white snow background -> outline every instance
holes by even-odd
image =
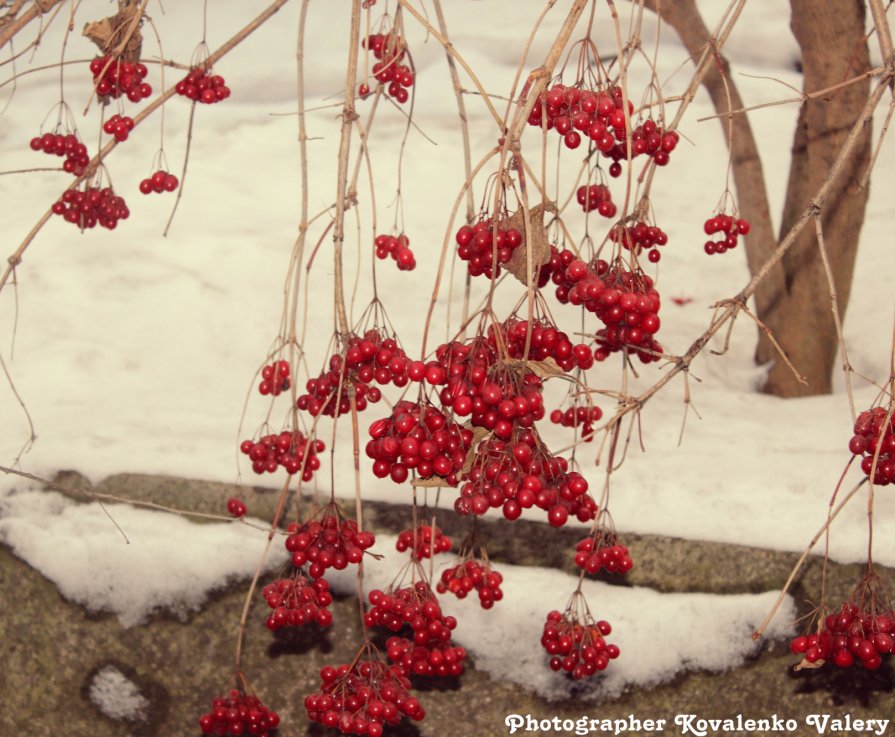
[[[97,481],[112,473],[138,472],[256,483],[250,468],[237,466],[236,445],[262,422],[268,407],[254,391],[253,373],[263,364],[279,327],[284,280],[296,233],[299,204],[294,52],[299,3],[291,3],[217,65],[234,94],[220,105],[198,107],[184,195],[170,235],[161,237],[174,196],[138,194],[138,181],[149,174],[161,131],[159,114],[135,131],[107,162],[117,192],[124,195],[133,214],[115,230],[84,233],[54,216],[26,252],[16,282],[0,293],[0,353],[33,420],[39,438],[20,466],[43,477],[71,467]],[[644,454],[632,448],[622,469],[613,475],[611,508],[618,530],[801,551],[823,522],[832,492],[848,458],[851,417],[841,376],[833,396],[784,401],[756,392],[763,371],[752,363],[757,330],[740,316],[727,355],[701,357],[692,365],[692,403],[681,447],[677,443],[685,406],[679,379],[649,402],[643,413]],[[112,505],[110,511],[132,540],[128,548],[103,512],[41,491],[22,479],[0,478],[0,539],[55,582],[64,594],[90,608],[114,610],[125,624],[141,623],[156,607],[195,608],[208,589],[254,570],[265,536],[235,525],[196,525],[168,515]],[[702,226],[724,189],[726,154],[718,121],[695,122],[714,111],[701,91],[680,129],[685,138],[656,179],[652,197],[656,221],[670,236],[658,273],[663,298],[661,343],[680,354],[708,325],[711,304],[736,294],[749,279],[743,248],[711,259],[702,252]],[[417,72],[415,123],[431,140],[411,131],[403,167],[403,220],[419,265],[413,273],[398,272],[391,261],[378,263],[379,293],[408,353],[418,351],[440,249],[463,174],[455,102],[441,47],[408,18],[404,21]],[[612,622],[624,656],[607,673],[608,687],[659,680],[681,667],[726,668],[750,652],[749,634],[769,608],[773,595],[733,597],[664,594],[587,583],[591,606]],[[880,383],[889,376],[895,261],[890,254],[893,148],[886,144],[877,162],[845,326],[849,356],[856,371]],[[457,639],[475,653],[480,666],[555,695],[556,682],[527,638],[496,643],[495,630],[539,637],[545,606],[527,591],[555,590],[559,609],[575,584],[558,572],[505,566],[507,601],[485,615],[464,603]],[[336,188],[335,157],[347,24],[335,22],[328,3],[310,3],[306,57],[309,119],[312,214],[332,204]],[[506,94],[540,2],[454,0],[444,4],[452,40],[491,92]],[[750,2],[726,49],[747,105],[790,97],[801,84],[784,2]],[[27,147],[58,95],[58,75],[48,70],[0,88],[3,171],[55,164]],[[0,176],[4,256],[10,253],[69,182],[67,174]],[[782,208],[795,106],[765,108],[752,114],[776,218]],[[379,233],[395,218],[396,158],[406,119],[382,105],[371,133]],[[323,363],[333,326],[329,250],[322,248],[312,275],[306,348],[313,372]],[[149,4],[168,57],[188,62],[201,32],[201,3]],[[362,252],[355,318],[370,299],[370,205],[363,173],[360,197],[361,236],[350,213],[346,252],[350,277]],[[834,524],[831,553],[839,561],[863,561],[867,545],[865,504],[856,499]],[[96,151],[97,110],[80,117],[89,94],[87,63],[65,67],[65,91],[89,150]],[[214,49],[267,5],[262,2],[209,4],[208,43]],[[12,391],[0,390],[0,459],[10,463],[28,437],[28,426]],[[677,94],[688,81],[687,54],[665,27],[657,66],[667,94]],[[895,502],[885,488],[876,496],[874,558],[895,565]],[[189,106],[177,97],[165,109],[165,147],[172,171],[180,176]],[[705,617],[701,643],[664,639],[659,664],[647,638],[684,613]],[[467,96],[474,161],[493,145],[498,134],[477,97]],[[524,70],[537,67],[563,18],[562,2],[546,18]],[[364,476],[364,494],[373,499],[409,502],[409,488]],[[57,62],[60,28],[52,27],[31,60],[35,66]],[[588,384],[618,388],[620,364],[611,360],[591,370]],[[349,450],[335,471],[337,496],[349,496],[353,487]],[[76,32],[69,39],[67,59],[90,59],[95,48]],[[611,24],[603,17],[593,36],[603,53],[615,49]],[[435,316],[434,341],[446,337],[446,288]],[[105,16],[107,3],[84,2],[81,20]],[[870,406],[878,390],[858,383],[857,408]],[[507,284],[496,309],[505,309],[519,297],[521,287]],[[458,317],[462,264],[457,264],[451,316]],[[727,2],[701,2],[710,26]],[[562,151],[563,173],[573,173],[580,152]],[[782,635],[794,611],[788,601],[773,631]],[[569,438],[543,422],[551,446],[565,445]],[[600,489],[603,472],[584,464],[592,488]],[[366,410],[364,424],[388,412],[382,403]],[[649,367],[636,385],[646,387],[661,375]],[[143,56],[157,56],[152,34],[146,34]],[[649,48],[656,30],[649,18],[642,34]],[[577,316],[555,308],[571,332]],[[318,483],[329,489],[328,453]],[[252,396],[240,437],[240,418],[248,391]],[[157,65],[149,71],[154,89],[161,89]],[[632,78],[632,89],[646,81],[642,67]],[[494,617],[526,628],[493,627]],[[673,296],[693,298],[685,307],[673,304]],[[342,449],[350,446],[350,434],[340,431]],[[859,479],[853,469],[843,488]],[[167,86],[179,73],[167,69]]]

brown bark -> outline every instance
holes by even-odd
[[[764,389],[768,393],[786,397],[830,393],[838,343],[828,286],[814,228],[807,228],[782,260],[785,276],[783,292],[759,314],[808,383],[802,386],[778,357],[766,337],[761,337],[756,354],[758,362],[773,361]],[[840,89],[829,97],[807,100],[801,107],[794,139],[789,180],[780,233],[785,234],[798,219],[827,176],[830,167],[869,95],[870,80],[864,80]],[[862,0],[791,0],[791,28],[801,48],[805,91],[833,86],[869,68],[869,54],[865,37],[865,9]],[[858,186],[871,155],[871,126],[867,124],[853,156],[832,189],[820,215],[836,293],[839,316],[843,317],[850,293],[858,241],[869,191]]]

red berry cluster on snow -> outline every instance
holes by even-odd
[[[116,114],[103,123],[103,130],[106,134],[111,135],[119,142],[123,142],[127,140],[130,132],[134,127],[134,122],[132,117]]]
[[[247,512],[247,506],[241,499],[233,497],[229,499],[227,503],[227,510],[229,514],[236,518],[244,516]]]
[[[241,443],[240,449],[252,462],[252,470],[258,474],[275,472],[281,465],[291,476],[301,471],[303,481],[311,481],[314,473],[320,466],[320,461],[317,455],[325,449],[324,442],[318,439],[310,440],[299,430],[291,431],[285,430],[277,434],[271,434],[261,437],[258,441],[246,440]]]
[[[539,362],[549,358],[554,360],[559,367],[565,371],[569,371],[576,367],[586,371],[594,364],[593,352],[587,345],[582,343],[573,345],[567,334],[559,330],[547,320],[536,320],[532,321],[510,318],[499,327],[505,341],[507,352],[511,358],[520,359],[525,358],[525,349],[529,331],[531,335],[529,346],[528,358]]]
[[[458,483],[457,473],[463,466],[473,439],[473,432],[447,419],[443,413],[429,403],[418,403],[402,400],[395,406],[392,416],[375,421],[369,428],[371,438],[366,447],[366,455],[373,460],[373,473],[379,478],[390,476],[395,483],[401,483],[406,480],[411,469],[415,471],[418,478],[425,479],[437,476],[443,479],[447,485],[454,486]]]
[[[262,379],[258,386],[259,394],[266,396],[268,395],[277,396],[282,392],[291,389],[290,369],[290,365],[288,361],[284,360],[279,360],[264,366],[261,372]]]
[[[887,410],[881,406],[860,413],[855,423],[853,436],[849,442],[849,449],[855,456],[861,456],[861,471],[869,476],[873,470],[874,456],[879,452],[873,483],[877,485],[886,485],[895,482],[895,417],[886,423]]]
[[[611,625],[605,621],[594,622],[589,616],[582,623],[573,612],[567,610],[564,614],[556,610],[548,613],[540,643],[550,656],[549,666],[553,671],[565,670],[575,679],[583,679],[605,669],[611,660],[617,658],[621,652],[615,644],[607,644],[604,638],[611,633]]]
[[[705,253],[709,255],[722,254],[738,245],[738,235],[747,235],[750,230],[750,223],[744,219],[736,219],[732,216],[727,214],[719,214],[707,219],[704,224],[704,230],[707,235],[721,234],[722,238],[718,240],[709,240],[705,242],[704,247]]]
[[[381,398],[381,390],[369,384],[375,380],[378,384],[393,384],[399,388],[408,384],[411,362],[394,338],[386,337],[384,331],[374,328],[365,332],[363,337],[354,335],[349,338],[345,354],[332,356],[329,362],[329,370],[322,373],[318,378],[309,380],[306,386],[307,393],[298,397],[297,406],[315,416],[322,414],[332,417],[350,412],[349,385],[354,385],[357,409],[361,412],[370,403],[377,403]]]
[[[550,525],[559,528],[573,515],[583,522],[594,519],[597,512],[597,505],[588,493],[588,483],[578,472],[568,470],[568,462],[565,458],[552,455],[532,429],[515,428],[510,440],[506,442],[494,436],[481,443],[476,450],[471,469],[464,477],[459,496],[454,505],[455,511],[461,515],[483,515],[491,508],[502,508],[504,518],[516,520],[524,510],[535,506],[547,512]]]
[[[869,613],[851,600],[842,604],[838,612],[832,613],[826,617],[823,628],[820,633],[796,637],[789,643],[792,653],[803,655],[808,663],[832,662],[839,667],[846,668],[857,664],[868,670],[876,670],[882,663],[882,656],[889,654],[895,649],[895,611],[876,614]]]
[[[396,236],[392,236],[383,234],[376,236],[374,243],[376,250],[376,256],[380,259],[387,259],[390,255],[396,263],[399,270],[408,271],[415,269],[416,264],[413,252],[409,247],[409,238],[403,233]]]
[[[492,218],[483,218],[473,226],[465,225],[456,232],[457,252],[460,259],[467,262],[467,269],[471,276],[485,275],[488,279],[496,279],[501,273],[501,266],[510,260],[515,249],[523,243],[523,236],[516,228],[504,228],[498,223],[496,229]]]
[[[654,337],[661,325],[658,313],[662,302],[652,279],[637,268],[631,271],[623,261],[617,260],[610,264],[600,258],[590,265],[579,259],[571,259],[563,272],[554,273],[553,281],[558,284],[556,295],[560,302],[581,305],[598,316],[606,327],[596,332],[597,348],[593,354],[597,361],[605,360],[609,354],[626,347],[645,363],[657,361],[663,350]],[[563,253],[559,254],[561,263],[565,260]]]
[[[86,146],[80,142],[74,133],[63,134],[59,133],[48,133],[30,139],[30,148],[35,151],[42,151],[47,154],[61,157],[66,156],[63,166],[65,172],[78,176],[83,175],[90,160]]]
[[[370,50],[378,61],[374,63],[371,70],[373,75],[379,83],[384,85],[388,95],[400,103],[406,102],[409,97],[408,89],[414,85],[414,74],[408,65],[402,63],[406,53],[406,47],[401,37],[393,33],[386,34],[372,34],[363,41],[364,48]],[[370,93],[368,85],[362,85],[367,90],[359,89],[359,94],[363,97]]]
[[[344,519],[337,504],[329,503],[323,510],[319,520],[313,519],[298,527],[293,523],[288,529],[289,534],[285,542],[285,547],[292,555],[292,562],[295,567],[300,567],[310,562],[309,575],[315,579],[321,578],[327,569],[343,570],[350,564],[356,564],[360,562],[365,551],[375,543],[374,535],[369,532],[359,532],[355,521]]]
[[[228,98],[231,92],[223,77],[215,74],[203,67],[193,67],[186,76],[176,86],[176,93],[193,101],[205,104],[214,104]]]
[[[610,189],[604,184],[592,184],[579,186],[576,192],[576,200],[586,214],[596,209],[601,216],[612,219],[617,214],[617,206],[612,202]]]
[[[172,192],[176,190],[179,185],[179,181],[176,176],[163,170],[157,170],[148,177],[142,180],[139,185],[139,189],[142,194],[147,195],[153,193]]]
[[[152,87],[144,81],[148,73],[147,67],[143,63],[123,61],[116,57],[109,56],[95,57],[90,64],[90,70],[93,76],[96,93],[100,98],[118,98],[124,94],[131,102],[137,102],[152,95]]]
[[[130,212],[123,198],[114,194],[110,187],[87,186],[83,189],[71,189],[66,191],[52,207],[52,212],[63,217],[66,221],[78,226],[81,230],[93,228],[97,225],[111,230],[117,226],[118,221],[129,217]]]
[[[431,558],[433,554],[448,552],[452,549],[452,539],[442,532],[440,528],[427,525],[421,525],[413,529],[404,530],[397,537],[396,546],[397,552],[404,552],[411,549],[411,556],[419,560]]]
[[[661,254],[657,247],[665,246],[668,241],[667,235],[659,228],[642,221],[637,221],[632,224],[630,223],[612,229],[609,235],[611,241],[618,243],[626,250],[630,250],[637,254],[646,251],[648,260],[654,264],[661,259]]]
[[[603,569],[610,573],[626,573],[632,569],[633,563],[628,548],[618,543],[614,532],[598,529],[595,534],[580,541],[576,547],[575,564],[589,573],[594,574]]]
[[[289,626],[300,626],[314,622],[323,627],[328,626],[332,623],[333,616],[327,607],[332,603],[333,599],[328,582],[322,578],[310,580],[296,571],[290,578],[276,580],[264,587],[262,594],[271,610],[265,625],[272,631]]]
[[[451,635],[457,624],[455,617],[444,615],[435,596],[426,581],[417,581],[413,584],[400,588],[390,594],[379,590],[372,590],[368,597],[371,607],[363,616],[366,627],[381,626],[395,633],[407,627],[413,632],[410,638],[400,637],[390,638],[387,644],[389,659],[401,666],[408,675],[461,675],[463,670],[462,662],[466,655],[465,649],[451,645]]]
[[[443,594],[449,592],[459,599],[464,599],[471,591],[476,590],[483,609],[491,609],[495,603],[503,598],[503,593],[500,587],[503,580],[502,574],[491,569],[489,562],[481,563],[473,558],[459,563],[445,570],[436,586],[437,592]]]
[[[233,688],[227,697],[218,697],[212,700],[212,710],[199,718],[199,725],[203,734],[212,734],[222,737],[239,737],[243,735],[256,735],[260,737],[267,737],[269,733],[279,725],[280,719],[276,712],[267,708],[256,696],[248,695]]]
[[[558,83],[543,92],[527,120],[530,125],[541,127],[544,121],[548,130],[553,129],[561,136],[567,149],[577,149],[582,141],[582,136],[587,136],[602,155],[614,161],[608,172],[615,178],[621,174],[620,160],[627,158],[626,147],[626,124],[622,89],[615,84],[591,91],[579,85],[568,86]],[[632,133],[632,156],[645,155],[652,157],[656,164],[663,166],[668,163],[670,153],[675,149],[680,137],[673,131],[666,132],[653,120],[647,119],[635,127]],[[629,116],[635,108],[629,99],[628,104]]]
[[[564,411],[560,409],[553,410],[550,414],[550,422],[566,427],[581,427],[580,435],[587,442],[592,442],[594,434],[594,424],[602,418],[602,410],[597,406],[574,406],[568,408]]]
[[[354,734],[363,737],[381,737],[384,730],[383,724],[397,725],[404,715],[416,721],[424,719],[425,711],[417,699],[409,694],[410,682],[399,665],[389,666],[376,659],[364,658],[350,664],[343,664],[337,667],[327,666],[320,671],[322,685],[318,691],[306,697],[304,702],[310,720],[329,728],[337,728],[342,734]]]

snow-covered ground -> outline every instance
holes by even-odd
[[[33,474],[76,468],[96,480],[120,471],[255,482],[251,469],[238,465],[238,440],[252,435],[268,410],[252,386],[280,327],[283,285],[300,217],[294,55],[299,3],[291,3],[218,65],[234,96],[220,105],[198,107],[183,199],[168,238],[161,236],[174,196],[137,193],[137,183],[151,172],[161,119],[155,116],[107,161],[116,190],[125,196],[133,214],[115,230],[81,234],[55,216],[31,245],[17,271],[17,285],[0,293],[0,352],[39,437],[19,465]],[[849,404],[840,379],[837,394],[788,402],[755,391],[762,370],[751,361],[757,330],[741,316],[733,333],[732,350],[694,362],[689,387],[693,400],[681,446],[684,386],[676,380],[643,410],[644,454],[633,448],[612,481],[611,509],[619,531],[759,545],[800,551],[826,518],[827,504],[848,457]],[[726,153],[717,121],[695,122],[714,111],[700,92],[680,129],[685,139],[659,174],[651,197],[657,222],[670,235],[659,273],[664,298],[660,340],[673,353],[681,353],[708,325],[712,303],[735,294],[749,280],[743,249],[709,259],[702,252],[702,228],[724,189]],[[379,294],[408,352],[417,352],[448,217],[463,179],[455,103],[441,48],[409,18],[405,19],[417,72],[415,122],[403,163],[403,225],[419,263],[414,273],[397,272],[392,262],[379,262]],[[107,593],[83,586],[119,534],[99,511],[28,492],[32,484],[6,476],[0,488],[18,492],[0,503],[0,536],[72,598],[136,622],[154,607],[175,601],[194,606],[181,595],[131,593],[143,608],[126,614]],[[888,195],[895,152],[884,146],[877,165],[844,330],[853,367],[878,383],[888,378],[895,264],[888,251],[894,205]],[[310,3],[307,89],[312,212],[328,207],[336,196],[335,162],[347,24],[334,22],[328,4]],[[486,90],[503,95],[509,88],[539,2],[452,0],[444,5],[455,46],[477,72]],[[792,68],[798,49],[788,32],[787,4],[774,1],[749,2],[727,48],[747,105],[792,96],[802,79]],[[631,624],[617,629],[624,652],[635,652],[638,629],[655,625],[678,607],[718,613],[704,631],[725,642],[735,629],[746,635],[769,602],[756,596],[747,603],[715,597],[704,605],[695,598],[593,588],[593,596]],[[53,163],[27,147],[58,95],[58,76],[51,70],[0,88],[0,104],[8,104],[0,131],[3,171]],[[68,177],[56,173],[0,176],[0,196],[4,205],[3,255],[9,254],[66,186]],[[406,119],[392,108],[380,109],[371,135],[379,232],[387,230],[396,216],[397,154]],[[779,220],[796,109],[791,105],[758,110],[752,117],[774,209]],[[204,570],[210,586],[223,575],[252,571],[264,545],[263,537],[165,519],[165,534],[202,544],[199,532],[215,537],[233,554],[230,561],[195,553],[207,566],[211,557],[223,568]],[[323,245],[310,280],[305,348],[314,371],[323,361],[333,328],[330,251]],[[164,43],[164,55],[187,61],[199,39],[202,3],[165,3],[151,11]],[[372,235],[365,174],[360,178],[360,231],[353,212],[348,216],[348,273],[352,281],[362,252],[354,314],[357,317],[371,296],[369,268]],[[860,500],[849,506],[834,525],[831,554],[843,562],[866,556],[866,507]],[[28,438],[28,422],[9,388],[0,390],[0,461],[10,463]],[[209,4],[208,43],[212,50],[264,8],[265,2]],[[96,142],[97,116],[92,108],[85,119],[80,115],[88,98],[86,63],[65,67],[65,90],[83,137],[93,152]],[[681,92],[689,77],[685,51],[664,27],[657,67],[668,96]],[[876,496],[874,559],[895,565],[895,501],[885,488]],[[180,97],[165,107],[164,150],[179,176],[189,108]],[[467,97],[475,161],[491,147],[499,134],[476,96]],[[531,49],[526,71],[538,65],[563,18],[563,2],[556,5]],[[84,552],[67,557],[63,567],[44,546],[45,530],[83,541]],[[440,340],[457,326],[462,264],[456,265],[451,313],[455,323],[447,328],[444,298],[436,311],[434,339]],[[364,493],[372,499],[409,501],[409,488],[365,477]],[[52,27],[33,57],[33,65],[58,61],[59,30]],[[352,489],[350,452],[338,453],[334,487],[340,496]],[[592,369],[588,383],[618,389],[617,361]],[[148,512],[116,511],[135,547]],[[595,40],[603,54],[614,49],[612,26],[602,17],[595,27]],[[68,42],[67,59],[90,59],[94,47],[75,33]],[[717,667],[685,649],[655,672],[669,675],[683,661]],[[533,571],[517,580],[568,588],[557,572]],[[633,612],[648,597],[657,623],[638,623]],[[505,285],[496,308],[505,309],[519,297],[518,285]],[[710,26],[726,7],[726,1],[702,2]],[[855,396],[859,408],[869,406],[878,390],[860,385]],[[103,16],[109,5],[82,2],[83,19]],[[584,463],[592,487],[600,489],[603,471]],[[551,426],[543,429],[551,446],[569,440]],[[563,152],[563,172],[572,173],[581,157]],[[656,26],[647,18],[642,37],[650,50]],[[152,33],[146,33],[144,56],[157,56]],[[659,370],[644,370],[638,385],[649,386]],[[634,70],[631,85],[643,89],[644,69]],[[618,681],[637,681],[619,661]],[[329,489],[328,455],[318,483]],[[252,393],[240,436],[240,424],[247,391]],[[338,434],[344,450],[351,443],[346,427]],[[371,408],[364,419],[378,418],[385,405]],[[161,88],[157,67],[150,71],[152,86]],[[847,489],[858,477],[854,469],[844,482]],[[679,307],[669,297],[693,298]]]

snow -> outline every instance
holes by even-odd
[[[135,472],[257,483],[250,469],[237,465],[236,445],[259,429],[270,409],[254,391],[254,373],[265,363],[279,327],[284,282],[300,211],[293,45],[299,4],[293,2],[217,66],[234,92],[229,101],[198,110],[183,199],[168,238],[161,236],[174,198],[136,193],[159,146],[160,119],[154,118],[115,151],[108,163],[116,189],[127,198],[133,216],[115,231],[83,233],[54,217],[30,247],[16,271],[17,284],[0,292],[0,352],[39,436],[20,466],[44,477],[70,467],[97,481],[112,473]],[[751,360],[758,329],[741,315],[725,356],[703,355],[693,364],[689,384],[692,402],[679,448],[685,389],[680,378],[649,402],[642,413],[643,454],[633,441],[622,468],[612,475],[611,509],[619,533],[651,533],[801,551],[826,518],[827,506],[847,460],[851,418],[841,377],[833,396],[784,401],[756,393],[763,369]],[[58,585],[64,595],[90,608],[114,611],[126,624],[137,624],[160,606],[188,612],[230,577],[251,575],[263,548],[263,536],[240,525],[198,525],[177,517],[115,505],[108,509],[132,540],[127,546],[101,510],[38,491],[30,482],[1,478],[0,537]],[[418,352],[434,274],[454,200],[463,178],[454,98],[439,45],[407,17],[405,24],[419,79],[414,121],[430,140],[412,132],[403,164],[403,223],[419,263],[413,274],[397,272],[391,262],[378,265],[379,293],[408,353]],[[714,111],[700,91],[681,128],[684,140],[656,180],[652,196],[655,218],[671,239],[659,269],[662,295],[693,298],[685,307],[664,299],[660,340],[673,353],[681,353],[709,324],[712,304],[736,294],[749,279],[743,249],[712,259],[701,254],[701,225],[723,192],[726,154],[718,121],[695,122]],[[652,673],[664,678],[683,662],[712,669],[746,655],[744,636],[768,607],[767,596],[701,598],[593,585],[595,595],[619,621],[618,642],[626,653],[648,645],[643,632],[659,632],[678,615],[718,612],[712,643],[727,642],[720,656],[693,642],[657,654]],[[858,373],[880,383],[889,373],[895,263],[888,251],[895,206],[889,196],[895,153],[886,145],[877,164],[844,328],[850,360]],[[346,30],[312,2],[307,47],[309,119],[312,214],[334,200],[339,97]],[[453,40],[490,92],[507,91],[539,3],[452,1],[444,4]],[[749,2],[727,48],[746,105],[792,96],[786,84],[799,88],[785,2]],[[53,72],[23,77],[4,115],[0,144],[5,170],[47,165],[27,146],[56,97]],[[58,173],[0,176],[6,254],[11,252],[65,185]],[[406,119],[387,107],[376,118],[371,152],[380,233],[396,218],[397,154]],[[781,211],[795,107],[779,105],[752,115],[776,221]],[[312,372],[322,365],[333,326],[329,254],[322,247],[310,279],[305,347]],[[369,255],[371,209],[362,172],[360,208],[348,216],[347,272],[358,284],[354,318],[371,298]],[[168,56],[188,60],[196,43],[200,4],[168,3],[153,14]],[[844,563],[866,560],[866,505],[856,498],[833,526],[831,556]],[[0,390],[0,459],[11,463],[28,437],[28,423],[11,390]],[[212,50],[257,13],[263,3],[211,4],[207,39]],[[895,497],[881,492],[875,499],[875,561],[895,566]],[[88,91],[84,67],[66,66],[66,94],[91,151],[95,150],[95,110],[81,118]],[[189,108],[177,98],[166,108],[164,141],[171,168],[179,177]],[[674,95],[687,79],[686,54],[667,28],[657,71]],[[475,161],[493,146],[498,134],[477,97],[467,97]],[[451,328],[446,327],[446,285],[436,311],[430,347],[454,329],[460,308],[462,268],[455,269]],[[558,3],[531,50],[526,70],[538,64],[563,19]],[[364,475],[366,498],[408,502],[410,491]],[[589,384],[617,390],[620,366],[611,361],[592,370]],[[35,65],[57,61],[58,30],[52,27],[32,59]],[[577,453],[593,489],[604,483],[589,445]],[[606,683],[634,682],[635,658],[622,658]],[[333,473],[336,492],[354,487],[347,452]],[[90,58],[93,48],[75,33],[69,40],[68,58]],[[874,402],[878,389],[858,380],[855,399],[858,410]],[[524,582],[544,583],[533,569],[508,586],[508,597],[523,597]],[[520,289],[507,284],[494,303],[499,315],[515,302]],[[600,50],[614,49],[612,26],[603,22],[594,33]],[[569,440],[553,426],[543,427],[549,446],[561,447]],[[515,665],[478,645],[495,672]],[[702,2],[710,26],[728,3]],[[650,367],[631,386],[644,389],[662,375]],[[106,14],[106,3],[82,3],[84,18]],[[330,487],[329,454],[316,482],[324,493]],[[383,403],[367,411],[360,427],[387,412]],[[565,153],[562,176],[572,177],[578,160]],[[573,331],[577,317],[556,308],[553,312]],[[647,18],[643,43],[650,49],[656,26]],[[348,448],[351,430],[342,422],[337,441]],[[648,81],[642,69],[631,72],[633,89]],[[860,478],[853,468],[842,483],[844,492]],[[275,426],[286,413],[281,401],[270,416]],[[655,621],[636,620],[638,608],[654,612]],[[0,105],[11,99],[9,86],[0,89]],[[322,435],[331,444],[331,424],[321,423]],[[524,626],[538,629],[539,617],[527,617]],[[573,231],[584,219],[567,213]],[[473,304],[486,292],[476,283]]]
[[[145,717],[146,711],[149,705],[149,701],[140,691],[139,687],[126,677],[119,669],[112,665],[106,665],[96,673],[91,681],[88,692],[89,698],[104,715],[112,719],[130,721],[142,721]]]

